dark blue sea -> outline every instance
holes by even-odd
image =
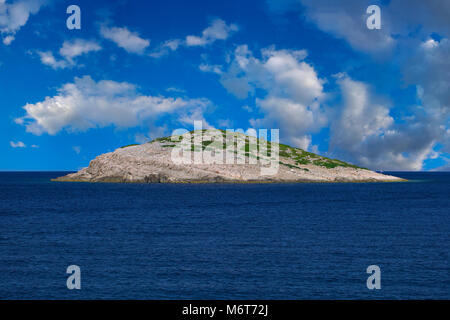
[[[396,173],[411,181],[404,183],[352,184],[246,184],[202,185],[56,183],[49,180],[66,173],[0,173],[0,299],[450,299],[450,173]],[[381,290],[368,290],[366,269],[369,265],[378,265],[381,270]],[[78,265],[81,269],[81,290],[67,290],[68,265]]]

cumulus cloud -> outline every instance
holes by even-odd
[[[367,8],[374,1],[364,0],[344,0],[340,1],[326,0],[301,0],[301,4],[306,8],[306,13],[307,19],[315,24],[322,30],[332,34],[339,38],[346,39],[352,47],[365,52],[373,52],[377,53],[391,49],[395,42],[391,34],[390,26],[384,18],[384,11],[382,11],[382,26],[381,30],[369,30],[366,25],[366,21],[369,15],[365,13]]]
[[[37,51],[37,55],[38,54],[42,63],[51,67],[54,69],[61,69],[68,68],[76,66],[75,58],[87,53],[94,52],[101,50],[100,46],[97,42],[93,41],[89,41],[81,39],[76,39],[71,41],[65,41],[59,51],[59,55],[63,58],[57,59],[51,51]]]
[[[100,33],[104,38],[112,41],[125,50],[130,53],[143,54],[146,48],[150,45],[150,41],[146,39],[140,37],[137,32],[133,32],[129,30],[125,27],[113,27],[101,26]]]
[[[187,36],[185,42],[187,46],[204,46],[212,43],[218,40],[224,40],[228,38],[232,33],[238,31],[238,26],[234,24],[227,25],[226,22],[221,19],[216,19],[210,23],[212,24],[203,31],[201,36],[197,36],[191,35]]]
[[[300,99],[308,100],[312,97],[317,97],[322,92],[322,80],[318,79],[314,70],[310,65],[303,61],[307,54],[305,50],[276,50],[272,48],[265,49],[261,51],[262,59],[255,58],[247,45],[241,45],[236,48],[233,59],[228,69],[221,77],[221,82],[227,90],[239,98],[243,99],[254,94],[255,88],[260,88],[267,91],[270,90],[272,94],[279,96],[295,96]]]
[[[305,61],[307,54],[305,50],[276,50],[274,47],[262,50],[260,58],[254,56],[247,46],[238,46],[235,51],[230,63],[220,76],[220,81],[229,92],[241,99],[255,98],[255,105],[263,117],[249,120],[253,127],[280,128],[280,135],[283,140],[305,149],[313,150],[311,135],[330,124],[330,137],[329,154],[372,169],[395,170],[421,170],[424,161],[435,153],[433,149],[445,131],[445,126],[440,126],[425,108],[418,107],[409,118],[396,122],[390,113],[391,109],[388,102],[374,94],[367,84],[352,79],[343,73],[336,76],[342,104],[324,110],[323,103],[327,95],[323,87],[325,80],[321,79],[314,68]],[[447,94],[446,85],[435,84],[434,90],[439,90],[443,94]],[[433,44],[432,49],[439,47]]]
[[[11,35],[7,36],[3,38],[3,42],[5,45],[9,45],[13,42],[11,41],[14,41],[15,37]]]
[[[423,110],[428,116],[428,120],[434,127],[439,128],[437,139],[443,146],[442,152],[450,153],[450,62],[448,58],[450,55],[450,42],[447,37],[439,40],[431,39],[424,40],[422,44],[416,51],[413,56],[403,67],[404,81],[409,85],[415,85],[417,89],[417,95],[422,105]]]
[[[359,149],[359,143],[374,135],[380,135],[393,124],[394,120],[389,114],[389,109],[383,105],[377,104],[373,102],[373,97],[370,96],[367,85],[361,82],[355,81],[347,77],[337,80],[340,86],[344,102],[343,106],[339,111],[338,116],[333,124],[332,144],[344,149],[349,150],[354,148]]]
[[[204,120],[203,113],[210,103],[207,99],[192,99],[157,96],[148,96],[140,94],[136,86],[126,82],[119,82],[104,80],[96,82],[89,75],[81,78],[75,78],[75,82],[65,84],[58,90],[58,94],[52,97],[46,97],[43,101],[33,104],[27,104],[23,107],[27,113],[22,117],[15,119],[16,123],[26,126],[26,131],[38,135],[44,133],[55,134],[64,129],[71,131],[85,131],[91,128],[104,127],[112,125],[123,128],[133,127],[142,124],[146,121],[153,121],[166,114],[176,115],[176,122],[183,124],[192,124],[193,119],[198,120]]]
[[[338,105],[334,102],[325,109],[324,104],[328,96],[323,87],[325,80],[320,78],[313,66],[305,61],[307,54],[305,50],[277,50],[273,47],[261,50],[261,57],[256,57],[245,45],[237,47],[228,65],[222,67],[223,72],[219,75],[221,84],[231,93],[241,99],[254,99],[257,111],[264,116],[249,120],[253,127],[280,128],[280,137],[287,142],[307,150],[318,149],[312,143],[312,135],[329,124],[330,130],[328,154],[372,169],[395,170],[421,170],[424,161],[435,154],[434,148],[444,135],[446,126],[437,121],[439,117],[431,114],[425,107],[419,106],[413,110],[410,116],[396,121],[391,114],[390,102],[377,96],[366,83],[354,80],[344,73],[336,75],[336,81],[342,102]],[[438,90],[443,95],[448,94],[447,85],[437,82],[440,79],[434,79],[434,90]],[[425,45],[424,50],[437,49],[441,44]],[[430,57],[430,61],[440,61],[446,55],[434,53],[433,57],[439,56],[439,60]],[[435,112],[442,118],[442,107],[439,103],[441,113]],[[417,63],[418,68],[429,66]],[[434,72],[430,69],[430,79]],[[434,91],[433,96],[438,96]]]
[[[264,117],[260,119],[254,119],[250,120],[251,126],[262,128],[280,128],[280,135],[296,146],[306,150],[310,149],[311,137],[309,133],[315,131],[326,123],[326,120],[320,109],[320,105],[316,103],[311,103],[311,105],[306,105],[291,99],[273,97],[269,97],[261,100],[257,99],[257,104],[260,108],[260,111],[264,113]]]
[[[186,90],[181,88],[175,87],[169,87],[165,89],[165,91],[178,94],[185,94],[186,92]]]
[[[390,114],[390,108],[378,101],[377,97],[372,94],[366,84],[345,76],[338,80],[343,98],[343,105],[331,116],[330,141],[330,152],[348,160],[373,169],[396,170],[421,170],[423,162],[432,153],[437,138],[442,134],[441,129],[429,120],[418,114],[408,119],[402,124],[395,123],[393,118]]]
[[[225,40],[231,36],[235,32],[239,29],[237,25],[233,24],[227,24],[224,20],[220,19],[214,19],[211,23],[206,29],[204,29],[201,36],[189,35],[184,38],[186,39],[174,39],[168,40],[162,43],[152,50],[148,55],[153,58],[160,58],[167,55],[171,52],[177,51],[180,47],[192,47],[199,46],[203,47],[211,44],[218,40]]]
[[[155,58],[159,58],[168,54],[173,51],[176,51],[182,43],[182,41],[178,39],[174,39],[166,41],[160,45],[154,50],[149,54],[149,56]]]
[[[16,142],[10,141],[10,142],[10,146],[13,148],[24,148],[27,146],[21,141]]]
[[[383,57],[385,53],[394,51],[404,58],[399,67],[402,71],[404,83],[416,87],[419,104],[414,110],[404,110],[411,113],[409,118],[393,120],[386,103],[376,103],[367,85],[353,80],[345,76],[338,81],[346,104],[338,109],[343,112],[328,116],[332,121],[331,132],[331,150],[354,161],[372,168],[421,170],[424,160],[435,156],[433,149],[439,141],[442,146],[441,152],[450,152],[450,140],[447,133],[449,131],[450,103],[450,44],[448,40],[450,36],[450,2],[445,0],[428,1],[414,0],[409,1],[395,0],[380,2],[382,23],[381,30],[367,30],[366,25],[367,14],[365,9],[376,2],[366,0],[267,0],[269,10],[277,14],[283,14],[289,11],[300,14],[321,30],[344,40],[355,50],[373,54],[377,57]],[[359,114],[360,109],[364,110],[363,115]]]
[[[421,47],[414,56],[404,68],[404,77],[407,84],[417,85],[419,97],[429,113],[431,113],[437,118],[447,118],[450,114],[450,41],[445,38],[440,41],[429,39],[423,42]]]
[[[69,63],[66,60],[62,59],[56,59],[52,52],[50,51],[37,51],[38,56],[39,55],[41,62],[42,63],[51,67],[56,70],[57,69],[63,69],[69,67]]]
[[[209,72],[218,74],[222,74],[223,72],[222,70],[222,66],[218,65],[212,65],[207,63],[203,63],[199,65],[199,70],[200,70],[204,72]]]
[[[97,42],[93,41],[89,41],[81,39],[76,39],[72,41],[65,41],[59,51],[60,55],[69,61],[73,61],[74,58],[87,53],[101,50],[100,46]]]
[[[386,8],[387,20],[389,23],[393,25],[393,30],[395,33],[406,34],[412,31],[419,32],[426,35],[434,32],[438,33],[446,37],[450,37],[450,22],[449,18],[450,14],[450,2],[446,0],[434,0],[430,1],[414,0],[405,1],[401,0],[391,0]],[[419,24],[421,26],[420,31],[416,29]]]
[[[366,25],[366,20],[369,15],[365,13],[367,8],[374,1],[364,0],[343,0],[339,1],[329,0],[267,0],[268,8],[273,12],[278,14],[290,11],[304,11],[307,21],[313,23],[321,30],[348,41],[351,46],[359,50],[367,52],[381,52],[391,49],[394,43],[394,40],[389,31],[389,24],[383,24],[382,30],[369,30]]]
[[[327,123],[319,102],[323,95],[323,84],[324,80],[320,79],[312,66],[303,60],[308,56],[305,50],[277,50],[273,47],[261,50],[261,58],[255,57],[245,44],[236,48],[233,59],[228,68],[221,76],[220,80],[223,86],[231,93],[242,100],[254,96],[256,105],[264,116],[258,119],[251,119],[251,125],[256,127],[275,128],[281,128],[280,136],[287,141],[308,150],[311,140],[310,133],[316,131]]]
[[[6,0],[0,0],[0,32],[3,36],[3,43],[6,45],[10,45],[15,38],[14,35],[26,24],[28,20],[30,15],[36,14],[45,3],[45,0],[19,0],[11,2],[6,2]]]
[[[378,3],[369,0],[267,0],[269,10],[278,14],[290,11],[303,11],[306,19],[314,24],[323,31],[345,40],[354,48],[363,52],[378,53],[392,49],[397,43],[398,36],[409,37],[414,34],[420,38],[434,32],[438,33],[446,37],[450,37],[450,2],[446,0],[435,0],[431,1],[415,0],[406,1],[402,0],[393,0],[383,3],[378,2],[381,8],[382,25],[380,30],[369,30],[366,26],[366,21],[369,15],[365,10],[371,5]]]

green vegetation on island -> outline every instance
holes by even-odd
[[[330,169],[340,167],[344,167],[358,169],[366,169],[337,159],[329,158],[312,153],[299,148],[292,147],[288,145],[279,143],[279,148],[280,164],[287,167],[301,169],[306,171],[310,171],[306,168],[302,168],[301,166],[310,165],[318,166]],[[198,130],[196,131],[190,131],[191,137],[191,152],[197,152],[209,149],[216,149],[220,146],[223,146],[223,151],[227,146],[226,141],[227,135],[227,131],[223,130],[215,130],[220,132],[223,139],[217,143],[211,140],[202,140],[200,145],[196,146],[194,143],[194,134],[198,134]],[[256,157],[259,161],[260,157],[251,153],[250,139],[254,139],[253,143],[257,145],[254,151],[259,151],[261,139],[255,138],[239,133],[235,133],[232,135],[241,137],[245,139],[245,145],[241,151],[247,157]],[[159,142],[163,148],[171,148],[175,147],[177,142],[181,141],[182,137],[181,135],[176,135],[178,136],[156,138],[148,143],[152,143]],[[271,157],[272,142],[263,140],[267,148],[267,155]],[[202,135],[212,131],[207,129],[202,129],[201,131]],[[234,143],[234,147],[237,147],[237,142],[235,138]],[[123,148],[135,145],[129,145],[121,148]],[[235,149],[235,153],[239,152]],[[290,164],[285,160],[289,160]]]

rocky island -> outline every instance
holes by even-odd
[[[397,182],[406,180],[392,176],[379,173],[338,160],[324,157],[301,149],[236,132],[232,132],[214,129],[193,131],[154,140],[141,145],[131,145],[119,148],[113,152],[103,154],[91,161],[89,166],[77,172],[52,180],[56,181],[87,182],[142,183],[245,183],[281,182],[285,183],[300,182]]]

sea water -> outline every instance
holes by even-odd
[[[67,174],[63,172],[0,173],[0,299],[450,299],[450,173],[395,173],[411,181],[404,183],[280,184],[99,184],[50,182],[51,178]],[[68,290],[66,268],[71,265],[79,266],[81,271],[81,290]],[[366,271],[370,264],[379,266],[381,274],[381,289],[368,290],[366,283],[369,276]]]

